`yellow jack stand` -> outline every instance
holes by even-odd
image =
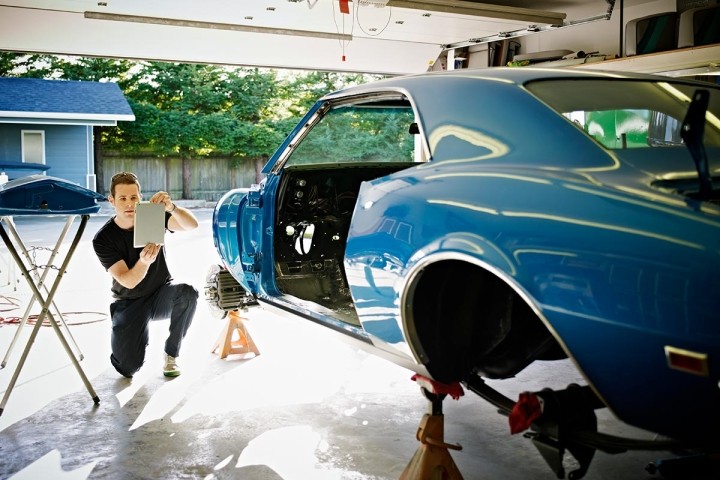
[[[211,352],[215,354],[216,350],[222,360],[231,354],[244,354],[253,353],[256,357],[260,354],[259,350],[253,340],[246,328],[244,319],[238,310],[233,310],[228,312],[227,321],[220,334]]]
[[[462,450],[461,445],[444,443],[444,417],[442,413],[442,397],[431,393],[423,388],[423,392],[427,398],[431,400],[431,413],[424,415],[418,428],[416,437],[421,443],[414,455],[400,476],[400,480],[463,480],[462,475],[453,460],[448,450]]]

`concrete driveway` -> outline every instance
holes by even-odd
[[[161,375],[161,354],[167,321],[153,322],[146,365],[131,381],[118,375],[109,363],[109,279],[92,252],[91,239],[108,215],[94,215],[55,297],[85,358],[81,363],[101,401],[95,406],[53,330],[43,326],[0,419],[0,478],[127,479],[375,479],[397,479],[419,445],[414,435],[428,404],[411,378],[411,372],[350,346],[317,325],[255,309],[246,313],[248,327],[262,354],[252,359],[232,355],[223,360],[210,351],[225,322],[212,316],[202,296],[207,269],[218,261],[211,234],[212,209],[195,209],[201,227],[191,233],[170,235],[167,241],[169,264],[176,279],[195,285],[201,293],[198,311],[180,357],[183,375],[170,381]],[[445,441],[463,445],[463,450],[450,453],[466,479],[556,479],[529,440],[509,434],[507,419],[497,414],[494,408],[469,392],[458,401],[445,400]],[[597,454],[586,479],[636,480],[654,477],[644,471],[645,464],[668,454],[643,452],[618,455]],[[519,391],[561,386],[582,380],[569,361],[535,365],[516,379],[502,383],[504,392],[514,399]],[[8,267],[0,262],[1,317],[21,316],[30,294],[23,279],[7,284]],[[18,218],[16,224],[27,245],[52,244],[64,220],[56,218]],[[0,375],[0,394],[4,394],[30,332],[27,326]],[[599,413],[603,429],[649,439],[650,434],[620,424],[606,412]],[[8,323],[0,326],[0,354],[5,354],[18,326]],[[39,258],[48,251],[37,250]]]

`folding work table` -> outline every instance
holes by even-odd
[[[2,363],[3,367],[28,317],[30,309],[35,301],[39,302],[41,309],[28,341],[8,387],[0,403],[0,416],[3,411],[41,326],[46,317],[58,337],[94,402],[99,403],[98,397],[79,363],[79,359],[72,350],[55,317],[50,310],[50,305],[54,306],[54,299],[63,276],[85,229],[90,214],[98,212],[100,205],[96,202],[106,198],[93,191],[62,179],[44,175],[30,175],[0,185],[0,235],[17,266],[26,280],[33,294],[22,321],[5,358]],[[13,216],[38,216],[61,215],[67,217],[66,224],[59,237],[42,274],[38,274],[36,266],[32,264],[32,259],[14,225]],[[78,228],[71,242],[50,288],[45,285],[47,275],[68,231],[79,215],[81,219]],[[59,310],[55,307],[58,318],[72,338]],[[19,247],[25,259],[18,252]]]

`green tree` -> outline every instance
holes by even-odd
[[[275,72],[262,72],[257,69],[226,68],[208,65],[148,62],[136,69],[132,86],[127,92],[137,119],[134,126],[127,125],[118,131],[120,137],[114,143],[125,146],[126,150],[140,151],[149,149],[162,156],[178,155],[183,161],[183,198],[190,198],[191,163],[194,158],[211,155],[233,156],[237,161],[265,156],[276,137],[271,120],[267,118],[273,110],[273,101],[277,88]]]
[[[102,157],[104,148],[130,154],[156,155],[162,157],[182,157],[183,171],[183,198],[191,198],[190,184],[192,159],[214,155],[233,158],[233,166],[249,161],[253,162],[257,173],[301,117],[320,96],[352,84],[360,84],[380,77],[355,74],[346,75],[330,72],[286,72],[280,80],[276,71],[259,69],[159,62],[139,62],[127,60],[26,54],[0,51],[0,75],[73,80],[114,81],[120,85],[136,117],[135,122],[122,122],[113,128],[95,127],[95,157],[98,186],[103,192]]]
[[[51,64],[55,57],[48,55],[32,54],[27,54],[15,52],[0,52],[0,76],[30,78],[52,78],[53,70]]]
[[[284,86],[284,96],[288,102],[288,111],[297,118],[307,112],[317,99],[325,95],[349,86],[363,84],[383,77],[378,75],[362,74],[344,74],[336,72],[329,72],[316,71],[312,72],[303,72],[290,77]]]

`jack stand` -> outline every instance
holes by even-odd
[[[227,321],[220,334],[211,352],[215,354],[216,350],[222,360],[231,354],[244,354],[253,353],[256,357],[260,354],[259,350],[253,340],[246,328],[245,324],[245,320],[237,309],[228,312],[227,317]],[[234,334],[237,334],[237,339],[233,340]]]
[[[424,415],[420,423],[416,436],[417,440],[421,442],[413,457],[400,476],[400,480],[463,480],[462,475],[453,460],[448,450],[462,450],[461,445],[444,443],[444,416],[442,412],[442,402],[445,395],[439,395],[430,392],[423,387],[422,392],[431,401],[431,413]]]

